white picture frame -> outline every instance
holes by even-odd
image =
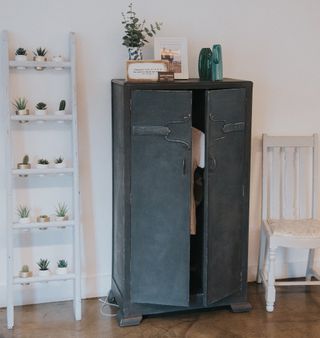
[[[188,58],[187,39],[183,37],[154,37],[154,58],[158,60],[165,60],[169,61],[169,71],[173,71],[175,79],[189,79],[188,64]]]

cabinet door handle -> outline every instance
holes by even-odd
[[[183,176],[187,175],[186,174],[186,162],[185,157],[182,162]]]

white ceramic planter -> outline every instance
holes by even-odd
[[[25,55],[15,55],[15,61],[22,62],[28,61],[27,60],[27,56]],[[15,67],[19,70],[23,70],[27,68],[26,67],[22,66],[19,66]]]
[[[59,269],[59,266],[56,270],[56,274],[60,275],[67,274],[67,269],[69,268],[65,267],[61,268],[61,266]]]
[[[19,221],[20,224],[26,224],[30,223],[30,217],[22,217],[24,218],[20,218]]]
[[[53,56],[52,61],[54,62],[58,62],[56,63],[60,62],[63,62],[63,57],[60,55],[56,56]],[[57,70],[61,70],[64,68],[62,67],[56,67],[53,69]]]
[[[39,270],[39,274],[38,272],[39,277],[48,277],[50,275],[50,271],[48,270]]]
[[[47,169],[49,166],[49,164],[39,164],[38,162],[37,167],[37,169]]]
[[[45,109],[35,109],[35,115],[42,116],[46,115],[47,114],[47,110]]]
[[[58,223],[59,222],[63,221],[68,220],[68,216],[67,215],[65,216],[56,216],[55,219]]]
[[[59,169],[64,168],[66,167],[66,163],[64,161],[60,163],[56,163],[54,164],[55,168],[61,168]]]
[[[54,115],[65,115],[66,113],[66,111],[64,110],[58,110],[54,112]]]

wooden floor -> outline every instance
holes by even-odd
[[[264,305],[264,294],[261,286],[254,283],[249,285],[249,300],[253,307],[252,312],[238,314],[232,313],[227,309],[193,312],[149,318],[145,318],[140,326],[125,328],[118,327],[116,319],[103,317],[100,313],[100,304],[97,299],[83,300],[83,320],[79,322],[73,321],[72,302],[63,302],[20,307],[16,307],[15,316],[15,325],[14,330],[6,330],[6,309],[0,309],[0,338],[8,338],[12,337],[27,338],[111,338],[125,337],[130,338],[148,338],[173,337],[204,338],[208,337],[217,338],[257,338],[261,337],[284,338],[320,338],[320,288],[315,286],[310,287],[278,288],[276,307],[274,313],[266,313]]]

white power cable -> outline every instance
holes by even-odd
[[[107,306],[119,308],[120,307],[116,304],[109,303],[108,300],[107,302],[108,297],[103,298],[105,299],[100,298],[99,301],[100,302],[102,303],[100,310],[100,312],[102,316],[110,317],[114,317],[118,314],[114,313],[108,313],[104,312],[104,308]]]

